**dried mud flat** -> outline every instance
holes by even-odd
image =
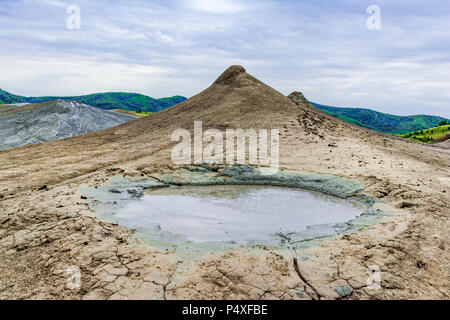
[[[181,104],[148,117],[105,130],[63,140],[0,151],[0,299],[310,299],[448,299],[450,295],[450,196],[450,150],[403,140],[369,131],[336,120],[301,101],[296,103],[247,74],[242,67],[233,65],[211,87]],[[153,178],[156,174],[175,172],[170,159],[172,131],[178,128],[192,129],[194,120],[202,120],[204,128],[280,128],[280,164],[283,169],[304,173],[326,174],[360,181],[364,186],[364,192],[397,209],[398,214],[384,218],[380,223],[349,235],[341,235],[298,250],[298,268],[294,267],[290,250],[259,247],[241,247],[228,250],[180,255],[176,250],[162,250],[134,238],[131,231],[99,219],[88,205],[81,193],[82,188],[102,185],[114,175],[120,174],[130,178]],[[81,289],[68,289],[66,269],[77,265],[81,271]],[[376,264],[381,270],[381,290],[367,288],[368,268]]]

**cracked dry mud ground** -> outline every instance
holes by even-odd
[[[0,151],[0,298],[7,299],[262,299],[408,299],[415,298],[448,299],[450,295],[450,254],[449,223],[450,150],[410,142],[379,134],[340,122],[305,104],[295,103],[250,76],[240,67],[231,67],[207,90],[179,105],[148,118],[140,119],[118,127],[77,137],[31,146]],[[397,215],[384,218],[381,222],[354,234],[338,236],[313,246],[297,250],[299,275],[294,266],[289,249],[255,248],[245,247],[188,256],[178,255],[177,250],[165,251],[132,239],[132,231],[98,219],[80,196],[82,187],[101,185],[114,175],[123,174],[127,177],[148,177],[160,172],[170,172],[171,132],[178,128],[192,129],[194,120],[203,120],[204,128],[280,128],[280,160],[282,168],[294,171],[328,174],[362,181],[365,191],[399,210]],[[382,290],[371,290],[366,287],[367,267],[377,265],[381,270]],[[82,276],[80,290],[68,290],[66,268],[74,265],[80,267]]]

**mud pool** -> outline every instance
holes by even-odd
[[[243,243],[260,240],[267,241],[275,235],[287,235],[291,233],[305,231],[308,226],[342,223],[357,217],[362,213],[362,208],[347,200],[337,198],[308,191],[277,187],[244,186],[228,185],[227,186],[176,187],[150,191],[141,199],[129,202],[115,212],[114,217],[118,223],[125,226],[142,230],[160,231],[184,237],[187,241],[198,242],[212,242],[217,241]]]
[[[130,179],[120,175],[113,176],[107,183],[94,187],[85,188],[82,192],[87,199],[88,204],[99,217],[136,231],[133,237],[162,248],[200,252],[215,249],[222,250],[229,246],[254,245],[263,245],[299,248],[309,246],[335,235],[355,232],[366,226],[376,223],[381,217],[392,213],[380,209],[374,200],[365,194],[359,182],[331,176],[284,171],[271,175],[265,175],[256,169],[241,165],[231,167],[221,168],[207,166],[183,168],[142,178]]]

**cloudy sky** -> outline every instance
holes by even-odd
[[[29,96],[52,95],[77,95],[97,92],[116,91],[137,92],[156,97],[176,95],[192,96],[209,86],[230,64],[241,64],[251,74],[285,94],[298,89],[314,102],[338,106],[368,107],[384,112],[399,114],[432,114],[450,117],[450,0],[432,1],[370,0],[321,0],[317,1],[279,0],[133,0],[129,1],[107,0],[0,0],[0,88],[16,94]],[[366,11],[371,4],[380,7],[381,27],[378,31],[367,28],[367,19],[372,15]],[[81,30],[72,30],[76,25],[77,18],[69,6],[79,6]]]

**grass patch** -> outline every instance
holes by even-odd
[[[150,115],[154,113],[152,112],[142,112],[132,111],[128,111],[128,112],[133,114],[134,115],[141,117],[145,117]]]
[[[397,136],[404,138],[421,142],[425,143],[429,143],[436,139],[444,136],[448,134],[450,134],[450,124],[444,124],[446,125],[442,125],[428,129],[424,130],[416,131]]]

